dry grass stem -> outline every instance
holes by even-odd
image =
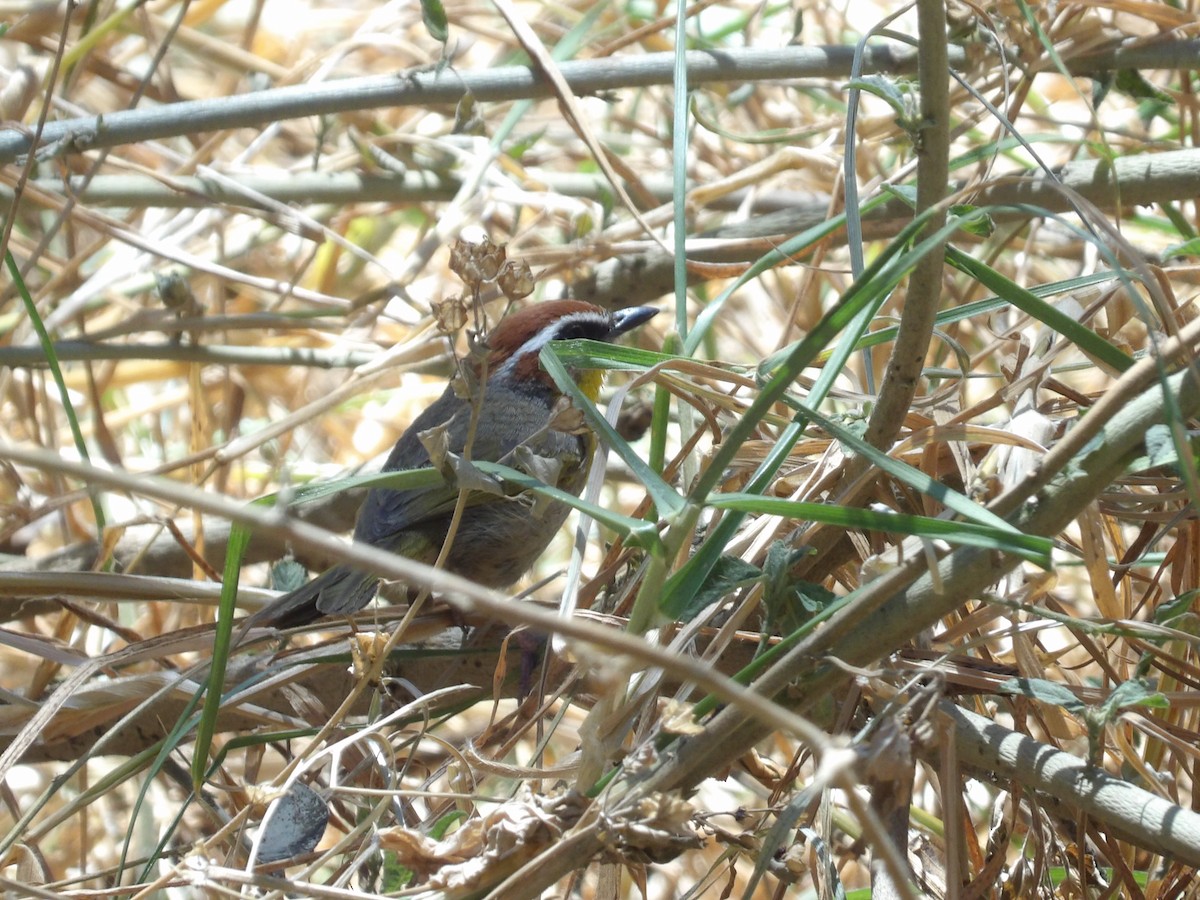
[[[691,4],[680,36],[674,7],[651,4],[446,4],[426,4],[164,3],[153,5],[16,4],[0,15],[0,490],[0,884],[6,896],[970,897],[1195,897],[1200,857],[1200,519],[1199,145],[1196,4],[1123,3]],[[532,270],[533,302],[571,296],[613,309],[655,303],[662,312],[621,347],[554,346],[546,366],[609,368],[610,449],[581,509],[589,528],[560,535],[517,590],[499,594],[432,567],[345,540],[370,474],[406,426],[439,395],[475,336],[511,306],[498,287],[453,274],[449,244],[481,231]],[[259,627],[219,642],[218,610],[252,612],[296,580],[338,560],[370,568],[387,580],[377,606],[281,634]],[[558,426],[609,428],[583,408],[563,411]],[[676,50],[687,50],[688,92],[673,90]],[[479,468],[516,494],[515,473]]]

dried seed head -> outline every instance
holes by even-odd
[[[533,292],[535,285],[534,277],[527,263],[522,261],[507,260],[501,268],[496,282],[508,300],[514,301],[525,298]]]
[[[451,250],[450,269],[461,278],[468,287],[477,290],[483,283],[493,280],[499,272],[506,259],[505,244],[495,244],[489,237],[485,236],[479,241],[470,241],[461,237],[455,242]]]
[[[438,330],[442,333],[448,335],[453,335],[463,328],[467,321],[468,310],[465,300],[460,296],[453,296],[433,304],[433,312]]]

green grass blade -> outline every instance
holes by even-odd
[[[875,510],[741,493],[721,495],[710,499],[710,505],[717,508],[823,523],[849,529],[891,532],[944,540],[953,544],[969,545],[1018,555],[1045,568],[1049,567],[1053,541],[1048,538],[1023,534],[1005,523],[1003,527],[906,514],[880,512]]]
[[[591,401],[585,396],[559,356],[558,342],[551,342],[542,349],[540,357],[543,366],[559,388],[583,414],[590,425],[608,445],[630,468],[638,480],[647,490],[661,514],[668,515],[677,512],[684,506],[684,499],[654,471],[612,427]]]
[[[995,270],[966,253],[951,246],[946,247],[946,257],[949,264],[974,278],[1010,304],[1040,321],[1069,340],[1090,356],[1100,361],[1118,373],[1126,371],[1134,362],[1131,358],[1093,331]]]
[[[39,340],[63,407],[76,449],[83,461],[90,462],[90,455],[55,352],[54,344],[20,274],[20,270],[11,253],[6,251],[5,262]],[[97,495],[89,491],[89,497],[98,529],[103,530],[106,521],[102,505]]]

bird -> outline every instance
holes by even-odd
[[[539,363],[539,353],[550,341],[576,339],[611,342],[648,321],[659,311],[649,305],[610,311],[583,301],[564,299],[531,304],[502,318],[482,341],[482,352],[468,359],[458,390],[452,379],[440,397],[420,413],[398,440],[382,468],[385,473],[425,468],[433,465],[421,434],[442,428],[447,451],[461,456],[466,448],[475,402],[480,405],[468,456],[475,461],[509,462],[520,446],[560,464],[557,488],[580,495],[597,445],[597,436],[588,426],[559,429],[562,394]],[[565,520],[571,508],[563,502],[533,503],[528,495],[511,497],[471,490],[443,566],[485,587],[502,588],[513,584],[536,562]],[[409,489],[374,488],[368,492],[357,517],[353,539],[432,565],[441,552],[461,489],[451,479],[439,485]],[[243,619],[243,629],[262,626],[284,629],[308,624],[325,616],[348,615],[366,607],[377,593],[378,577],[340,563]],[[584,394],[595,401],[603,375],[594,369],[571,372]],[[462,397],[461,381],[469,387]]]

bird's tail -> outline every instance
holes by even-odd
[[[373,599],[379,580],[374,576],[346,566],[339,565],[331,568],[302,586],[282,596],[245,619],[243,628],[264,627],[289,628],[307,624],[326,615],[350,614],[363,608]]]

